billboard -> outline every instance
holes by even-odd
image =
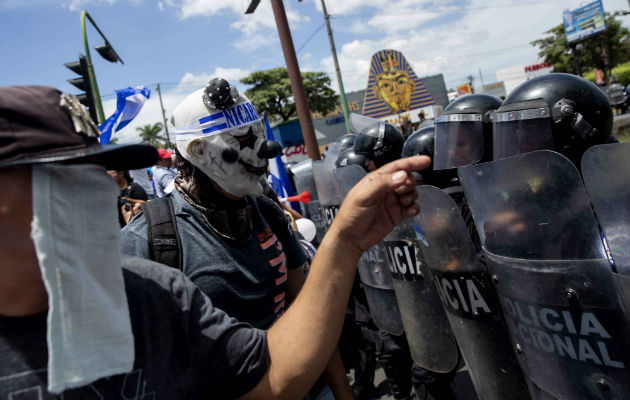
[[[524,70],[527,80],[531,79],[535,77],[547,74],[553,72],[553,66],[549,63],[545,61],[530,65],[525,66]]]
[[[565,10],[563,13],[564,28],[568,43],[578,41],[603,31],[607,29],[602,2],[601,0],[597,0],[584,6],[574,10]]]
[[[392,123],[397,123],[403,119],[414,121],[418,120],[417,114],[421,111],[429,117],[433,115],[433,106],[436,102],[431,94],[426,88],[422,79],[418,78],[404,56],[399,51],[387,49],[376,52],[371,58],[370,68],[367,87],[365,93],[362,114],[368,117],[390,121]]]
[[[458,96],[466,95],[467,94],[471,94],[472,92],[470,85],[471,84],[466,83],[466,84],[458,86],[457,88],[457,92]]]

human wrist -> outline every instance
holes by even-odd
[[[363,253],[364,251],[356,242],[356,241],[350,227],[342,227],[338,222],[334,221],[329,228],[319,248],[325,247],[333,251],[338,251],[342,257],[352,262],[357,262]]]

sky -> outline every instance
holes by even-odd
[[[225,77],[243,92],[248,88],[237,81],[252,72],[285,65],[270,2],[262,0],[254,14],[243,14],[251,0],[0,0],[0,85],[33,84],[53,86],[70,93],[81,92],[65,81],[76,76],[62,64],[76,60],[83,49],[80,21],[81,10],[87,10],[125,63],[112,64],[101,58],[93,47],[103,42],[98,33],[90,25],[86,31],[106,117],[116,108],[114,90],[143,84],[152,91],[151,97],[135,120],[116,135],[121,143],[138,141],[136,126],[163,121],[156,86],[160,84],[167,117],[186,95],[203,86],[213,77]],[[326,6],[329,13],[343,81],[346,92],[365,89],[371,55],[382,49],[395,49],[403,53],[419,77],[442,73],[448,89],[465,83],[467,75],[473,75],[477,84],[482,76],[485,84],[496,81],[496,70],[517,65],[530,65],[539,61],[538,50],[529,43],[542,37],[545,31],[562,22],[562,10],[577,8],[591,1],[572,0],[327,0]],[[332,79],[332,88],[339,91],[320,0],[285,0],[284,3],[301,71],[325,71]],[[605,11],[629,10],[628,0],[602,0]],[[623,20],[623,25],[630,28],[630,17]]]

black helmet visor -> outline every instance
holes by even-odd
[[[547,107],[528,109],[501,112],[497,111],[492,114],[491,119],[493,123],[493,159],[496,160],[530,152],[545,149],[554,150],[554,144],[552,132],[552,121],[550,109]]]
[[[483,115],[478,113],[472,114],[443,114],[436,117],[435,122],[435,136],[434,169],[440,170],[475,164],[481,160],[484,154]]]

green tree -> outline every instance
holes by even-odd
[[[117,144],[118,140],[118,137],[112,137],[109,142],[109,144]]]
[[[293,98],[287,69],[281,67],[267,70],[254,72],[240,81],[251,86],[244,94],[251,100],[258,112],[265,113],[271,118],[286,121],[297,116],[297,110]],[[307,103],[311,112],[325,114],[335,109],[338,95],[330,87],[331,80],[324,72],[303,72],[302,77],[307,99]]]
[[[159,135],[162,131],[163,127],[163,123],[157,122],[159,123],[149,124],[140,127],[136,127],[136,131],[137,130],[143,143],[147,143],[152,145],[157,148],[162,148],[166,147],[166,137]]]
[[[606,13],[606,21],[607,27],[605,31],[581,41],[574,46],[582,71],[592,68],[600,68],[604,73],[605,78],[609,76],[611,69],[618,64],[627,61],[630,50],[630,35],[628,29],[622,26],[617,17],[625,14],[617,12],[613,14]],[[577,73],[575,62],[570,47],[567,42],[563,23],[545,32],[546,36],[530,43],[540,49],[538,55],[554,67],[554,71],[559,72]]]

